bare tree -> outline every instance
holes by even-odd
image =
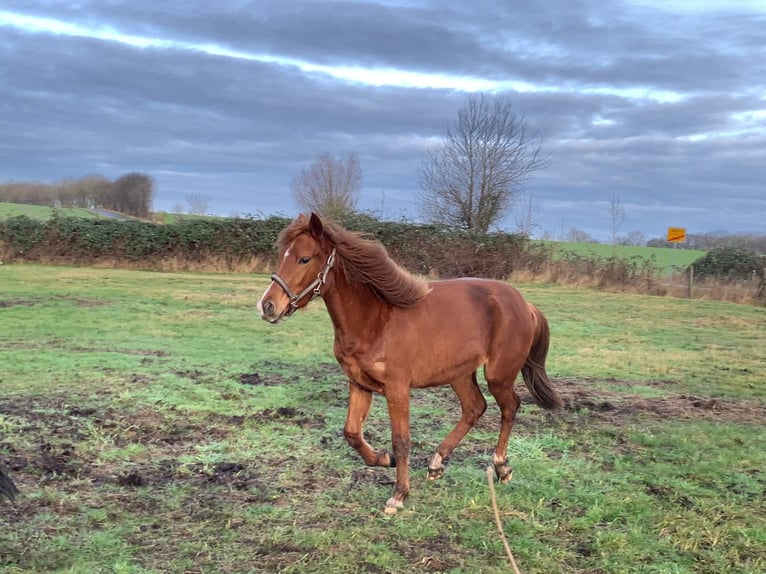
[[[571,226],[564,236],[564,240],[569,242],[580,243],[599,243],[595,238],[585,231]]]
[[[339,220],[344,216],[354,212],[361,192],[362,184],[362,172],[358,156],[354,153],[350,153],[344,158],[337,158],[326,151],[293,179],[291,189],[294,200],[303,208],[317,212],[331,219]]]
[[[31,204],[65,207],[102,208],[116,211],[139,217],[148,218],[151,212],[154,193],[154,180],[150,175],[138,172],[130,172],[112,181],[101,175],[93,174],[77,179],[70,179],[51,184],[32,182],[24,182],[0,184],[0,200]]]
[[[191,193],[186,196],[186,200],[189,206],[189,213],[195,215],[205,215],[208,210],[208,198],[205,194],[195,193]]]
[[[422,164],[419,173],[420,190],[418,199],[423,216],[429,220],[483,233],[498,222],[512,208],[514,201],[531,175],[547,165],[547,159],[542,157],[537,135],[529,132],[525,118],[516,114],[509,99],[505,97],[490,98],[484,95],[471,95],[459,111],[455,126],[447,129],[441,146],[430,152]]]
[[[151,211],[154,192],[154,182],[152,177],[147,174],[136,172],[131,172],[120,177],[112,183],[111,190],[112,201],[113,205],[107,208],[138,217],[148,218]]]
[[[539,209],[534,203],[532,195],[522,191],[519,203],[519,207],[515,212],[515,217],[516,229],[519,234],[529,237],[533,234],[534,230],[540,227],[538,222],[539,218]]]
[[[51,193],[55,195],[55,199],[54,204],[60,207],[69,207],[92,208],[99,207],[107,197],[111,194],[113,183],[105,177],[101,175],[89,175],[84,177],[76,179],[66,179],[51,185]]]
[[[611,244],[615,247],[618,243],[618,234],[621,228],[625,218],[625,211],[619,195],[614,193],[609,205],[610,226]]]
[[[102,175],[96,174],[90,174],[79,180],[77,201],[79,207],[93,208],[98,206],[109,193],[113,184],[109,179]]]
[[[56,206],[58,199],[55,186],[50,184],[31,181],[11,181],[6,183],[0,184],[0,201],[35,205]]]
[[[628,232],[626,236],[620,242],[625,245],[640,246],[644,245],[646,242],[646,237],[644,232],[639,230],[635,230]]]

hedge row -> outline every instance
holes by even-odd
[[[165,258],[198,263],[212,258],[219,262],[224,261],[232,269],[243,261],[257,257],[273,266],[275,259],[274,244],[278,234],[291,220],[281,217],[270,217],[266,219],[212,219],[192,218],[165,225],[136,220],[122,221],[55,216],[44,223],[25,216],[18,216],[0,222],[0,240],[3,244],[3,257],[8,260],[47,261],[66,260],[89,264],[105,259],[150,263]],[[443,227],[408,223],[384,222],[365,216],[355,216],[342,222],[345,227],[365,232],[381,241],[397,261],[412,272],[437,275],[441,277],[478,276],[506,278],[517,268],[540,267],[551,258],[549,249],[531,245],[523,236],[501,233],[480,236]]]
[[[75,218],[55,216],[44,223],[23,215],[0,221],[0,258],[7,260],[72,263],[87,265],[103,263],[151,269],[239,271],[272,271],[276,262],[275,242],[279,232],[291,221],[283,217],[270,217],[266,219],[213,219],[191,218],[164,225],[136,220],[122,221]],[[659,271],[654,260],[588,257],[571,254],[554,258],[551,246],[529,242],[524,236],[502,233],[477,235],[440,226],[380,221],[367,216],[355,216],[341,222],[345,227],[363,232],[381,241],[395,260],[413,273],[442,277],[474,276],[507,279],[513,272],[554,282],[584,283],[605,288],[629,289],[647,293],[661,294],[664,290],[657,282]],[[752,259],[744,253],[713,252],[694,264],[696,277],[717,277],[726,282],[739,278],[745,279],[760,278],[756,291],[745,299],[766,303],[766,280],[763,273],[763,259]]]
[[[4,244],[5,258],[11,260],[19,258],[30,260],[66,258],[81,262],[92,262],[102,258],[125,259],[133,262],[168,257],[178,257],[192,261],[200,261],[210,257],[240,257],[269,254],[277,233],[289,222],[283,218],[272,218],[265,220],[239,220],[187,219],[172,225],[162,225],[136,220],[124,221],[55,216],[47,221],[37,221],[25,216],[18,216],[0,222],[0,239]]]

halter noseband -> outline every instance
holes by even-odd
[[[318,273],[317,278],[302,291],[298,294],[294,293],[287,284],[279,275],[275,274],[271,275],[271,280],[279,285],[290,299],[290,304],[283,316],[288,317],[294,313],[298,308],[298,304],[304,297],[310,293],[312,294],[309,302],[320,295],[320,289],[326,282],[327,275],[334,264],[336,256],[336,250],[334,247],[323,269]]]

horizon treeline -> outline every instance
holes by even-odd
[[[686,243],[671,244],[663,238],[654,238],[646,242],[647,247],[671,247],[681,249],[692,249],[706,251],[714,249],[736,249],[754,252],[766,255],[766,235],[755,233],[731,233],[724,230],[697,234],[687,234]]]
[[[150,175],[138,172],[131,172],[112,180],[100,175],[93,175],[51,183],[20,181],[0,183],[0,201],[25,204],[55,207],[76,207],[90,209],[107,209],[142,218],[149,218],[151,214],[154,194],[154,180]]]

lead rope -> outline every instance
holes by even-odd
[[[494,511],[494,515],[497,527],[508,558],[512,567],[514,574],[521,574],[506,538],[500,517],[499,510],[497,503],[493,477],[493,470],[492,466],[488,466],[486,471],[491,497],[492,506]]]

